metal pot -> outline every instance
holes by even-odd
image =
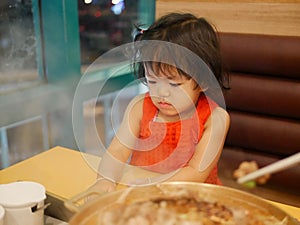
[[[82,205],[82,200],[87,196],[96,193],[83,193],[77,196],[66,203],[66,207],[76,212],[69,222],[70,225],[97,225],[98,216],[104,208],[110,205],[115,204],[121,201],[129,204],[134,202],[147,200],[158,197],[164,197],[168,196],[168,193],[173,193],[183,188],[197,193],[199,196],[207,201],[218,202],[224,205],[232,207],[241,207],[251,212],[261,212],[267,215],[274,216],[280,221],[286,218],[288,225],[300,225],[297,221],[285,212],[263,199],[251,194],[227,187],[193,182],[169,182],[143,187],[128,188],[109,193],[96,198],[92,201]]]

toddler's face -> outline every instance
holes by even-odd
[[[200,87],[196,86],[195,81],[179,74],[178,70],[175,68],[170,68],[166,71],[160,70],[156,70],[156,73],[152,70],[148,68],[145,68],[146,74],[146,78],[151,98],[154,104],[158,109],[165,119],[174,120],[185,119],[191,116],[191,113],[193,113],[201,91]]]

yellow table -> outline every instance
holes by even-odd
[[[69,199],[78,194],[86,190],[95,181],[96,175],[95,169],[100,161],[99,157],[94,156],[77,151],[61,147],[56,147],[42,153],[16,164],[4,169],[0,171],[0,183],[7,183],[22,180],[28,180],[38,182],[45,186],[48,194],[57,196],[63,199]],[[270,201],[273,204],[285,211],[290,215],[300,220],[300,208],[295,207],[288,205]]]
[[[22,180],[28,180],[38,182],[45,186],[47,193],[54,194],[66,199],[68,199],[88,188],[95,180],[96,176],[96,172],[87,164],[81,152],[60,147],[56,147],[13,165],[0,171],[0,183],[7,183]],[[95,156],[95,161],[97,160]]]

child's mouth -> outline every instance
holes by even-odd
[[[168,108],[172,106],[170,103],[166,102],[164,102],[160,101],[159,103],[158,101],[158,105],[162,108]]]

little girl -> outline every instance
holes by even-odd
[[[171,13],[160,18],[146,30],[138,29],[135,36],[136,57],[134,65],[135,73],[139,79],[143,79],[150,91],[135,97],[129,105],[125,113],[124,118],[116,135],[101,160],[98,178],[93,188],[108,191],[114,190],[117,182],[121,182],[126,165],[132,168],[136,167],[149,172],[149,177],[129,181],[131,185],[146,184],[165,181],[191,181],[221,184],[217,174],[217,164],[222,150],[229,125],[229,117],[225,109],[219,106],[213,98],[217,86],[225,87],[218,39],[214,28],[203,18],[198,18],[190,14]]]

